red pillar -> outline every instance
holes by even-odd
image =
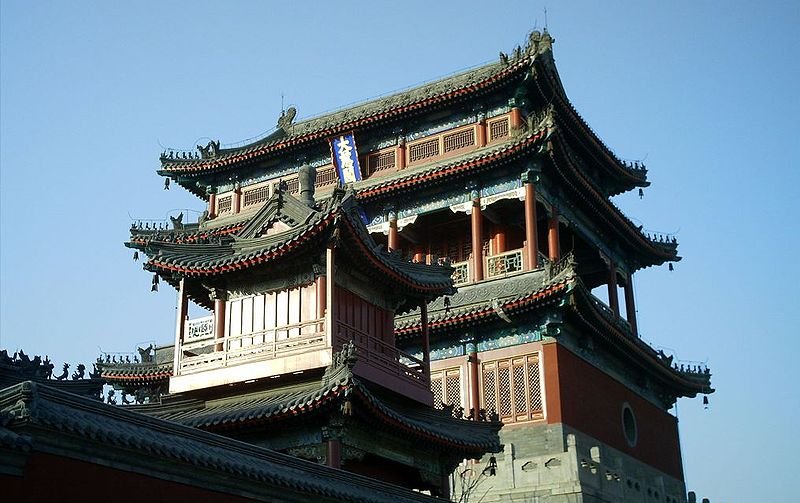
[[[637,325],[633,286],[632,273],[630,273],[624,286],[624,291],[626,308],[627,320],[634,335],[638,337],[638,329]]]
[[[430,346],[428,320],[427,304],[424,299],[420,307],[421,313],[422,346],[422,351],[423,369],[424,375],[430,377]]]
[[[480,407],[479,380],[480,378],[479,361],[477,352],[477,348],[473,345],[468,355],[469,375],[470,380],[469,395],[469,406],[474,411],[473,416],[474,420],[478,420]]]
[[[502,224],[495,224],[494,243],[494,255],[503,253],[507,251],[506,236],[506,227]]]
[[[618,294],[617,275],[615,263],[610,259],[609,266],[608,291],[609,305],[617,317],[619,316],[619,305]]]
[[[215,290],[214,295],[214,318],[215,326],[214,330],[215,338],[218,341],[215,346],[215,351],[220,351],[224,350],[224,345],[223,340],[225,336],[226,301],[224,292],[220,290]]]
[[[520,128],[522,123],[521,112],[518,107],[511,108],[510,117],[510,126],[511,130]]]
[[[388,245],[388,250],[399,250],[399,239],[396,214],[392,213],[389,214],[389,224]]]
[[[237,183],[234,189],[232,197],[232,210],[234,214],[238,214],[240,212],[241,204],[241,188]]]
[[[550,261],[555,262],[560,259],[559,225],[558,214],[558,209],[554,205],[552,208],[552,214],[548,221],[548,254]]]
[[[216,195],[215,193],[211,193],[210,195],[209,193],[208,210],[208,217],[213,219],[216,215]]]
[[[188,310],[188,298],[185,287],[185,278],[181,278],[179,283],[177,304],[176,309],[176,328],[174,357],[173,368],[173,375],[178,375],[178,371],[180,367],[180,362],[181,348],[185,335],[185,328]]]
[[[535,186],[531,180],[525,184],[525,216],[526,248],[526,260],[527,270],[532,270],[538,268],[538,235],[537,231]]]
[[[475,196],[472,201],[471,226],[471,237],[473,264],[473,281],[477,282],[483,279],[482,233],[482,224],[480,200],[480,196]]]
[[[397,145],[396,150],[396,165],[398,170],[403,170],[406,166],[406,144],[404,138],[400,138]]]
[[[487,142],[487,133],[486,120],[484,115],[480,115],[477,123],[476,132],[476,143],[478,148],[484,147]]]
[[[339,469],[341,468],[341,444],[339,439],[329,439],[326,443],[326,463],[328,467]]]

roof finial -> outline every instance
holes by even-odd
[[[546,33],[548,32],[548,28],[547,9],[545,5],[544,7],[544,27],[543,31]]]

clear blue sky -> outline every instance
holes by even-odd
[[[232,143],[273,128],[280,111],[282,93],[303,117],[429,80],[493,59],[525,42],[528,31],[544,26],[543,2],[298,2],[299,8],[276,2],[38,2],[3,0],[0,6],[0,347],[51,356],[57,362],[91,361],[99,351],[131,351],[138,342],[172,340],[175,295],[169,287],[151,295],[150,277],[123,246],[132,217],[161,218],[173,208],[203,209],[200,202],[177,187],[165,192],[155,171],[162,146],[191,148],[204,136]],[[795,458],[800,449],[797,359],[800,354],[799,274],[800,100],[800,1],[777,2],[708,1],[549,2],[548,22],[563,83],[576,108],[612,150],[626,159],[646,159],[652,184],[641,201],[634,194],[617,198],[618,205],[648,229],[677,232],[683,259],[672,274],[664,267],[646,270],[635,276],[640,327],[646,339],[675,351],[680,359],[709,361],[717,390],[705,412],[699,400],[680,400],[679,415],[688,486],[714,502],[795,501]]]

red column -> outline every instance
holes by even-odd
[[[404,138],[400,138],[397,145],[396,150],[396,166],[398,170],[403,170],[406,166],[406,144]]]
[[[420,307],[421,315],[422,345],[422,351],[423,369],[424,375],[430,377],[430,349],[429,330],[428,323],[427,304],[424,299]]]
[[[341,444],[339,439],[329,439],[326,444],[326,463],[328,467],[339,469],[341,468]]]
[[[506,238],[506,227],[502,224],[495,224],[494,243],[494,253],[495,255],[503,253],[507,251]]]
[[[322,318],[325,316],[327,304],[327,295],[326,276],[321,274],[316,277],[316,300],[317,304],[316,308],[317,318]]]
[[[525,184],[525,216],[526,248],[527,255],[526,259],[527,270],[532,270],[538,268],[538,235],[536,226],[537,222],[536,217],[536,205],[535,186],[531,181]]]
[[[234,189],[232,197],[232,210],[234,214],[238,214],[240,212],[241,204],[241,189],[237,182]]]
[[[617,317],[619,316],[619,308],[618,291],[616,267],[614,262],[610,259],[609,264],[608,291],[609,305]]]
[[[214,315],[215,327],[214,331],[216,340],[218,341],[215,347],[215,351],[222,351],[224,348],[224,344],[222,341],[225,336],[226,301],[224,292],[220,290],[216,290],[214,293]]]
[[[638,337],[638,329],[637,325],[633,286],[632,273],[630,273],[624,286],[624,291],[626,308],[627,320],[634,335]]]
[[[334,347],[336,340],[334,334],[336,330],[336,313],[334,301],[335,289],[335,279],[334,275],[335,269],[335,249],[330,245],[326,250],[326,266],[325,293],[325,298],[326,328],[328,347]]]
[[[181,278],[179,283],[177,304],[176,309],[176,330],[174,352],[173,375],[178,375],[178,371],[180,367],[180,362],[181,348],[185,335],[185,328],[188,309],[188,298],[185,287],[185,278]]]
[[[473,345],[468,355],[469,375],[470,380],[469,395],[469,406],[474,411],[473,416],[474,420],[478,420],[480,407],[479,380],[480,378],[479,361],[477,352],[477,348]]]
[[[478,148],[486,146],[487,141],[487,134],[486,121],[485,117],[481,114],[478,120],[476,130],[476,143]]]
[[[388,250],[399,250],[399,240],[396,214],[392,213],[389,214],[389,224],[388,245]]]
[[[483,279],[482,233],[482,221],[481,214],[480,197],[475,196],[472,201],[471,226],[471,238],[473,262],[473,269],[472,280],[476,282]]]
[[[520,128],[522,123],[521,112],[518,107],[511,108],[510,117],[510,126],[511,130]]]
[[[560,257],[559,227],[558,220],[558,210],[554,205],[552,208],[552,214],[548,221],[548,251],[549,259],[553,262],[558,261]]]
[[[209,193],[208,210],[208,217],[213,219],[216,215],[216,195],[215,193],[211,193],[210,195]]]
[[[425,262],[425,250],[423,246],[421,245],[415,245],[414,250],[414,262],[421,262],[419,263]]]

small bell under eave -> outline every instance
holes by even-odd
[[[139,259],[139,254],[137,249],[135,252],[134,250],[133,259],[134,261],[138,261]]]
[[[709,400],[707,395],[704,395],[703,398],[703,405],[705,410],[708,410],[709,406]]]
[[[154,274],[151,287],[151,292],[157,292],[158,290],[159,279],[158,274]]]
[[[639,188],[638,190],[638,194],[640,199],[643,199],[644,193],[642,188]]]
[[[170,178],[166,177],[168,178],[165,178],[164,186],[164,190],[169,190],[170,186]]]
[[[673,263],[670,262],[668,265],[668,269],[670,272],[674,271],[674,268]]]

